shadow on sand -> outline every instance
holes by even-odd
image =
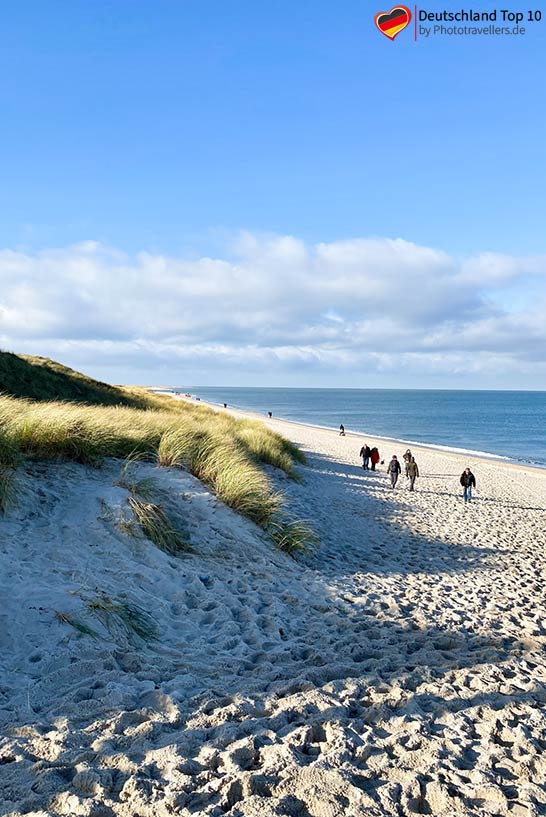
[[[313,579],[316,590],[313,608],[307,611],[309,626],[277,618],[260,633],[264,646],[248,650],[245,658],[225,656],[223,676],[202,674],[202,692],[188,700],[176,694],[177,678],[192,671],[182,660],[165,664],[156,699],[143,697],[130,706],[109,705],[106,697],[101,718],[70,715],[65,745],[53,744],[53,724],[73,713],[82,697],[78,682],[46,717],[34,712],[7,723],[4,736],[19,736],[17,752],[0,756],[0,815],[41,811],[56,816],[71,810],[69,796],[82,795],[75,780],[81,768],[89,769],[91,783],[83,796],[89,817],[111,817],[118,814],[240,814],[239,807],[247,796],[263,798],[264,810],[275,794],[277,814],[307,817],[314,813],[300,796],[282,789],[283,772],[263,771],[264,758],[286,746],[293,768],[310,767],[334,740],[329,733],[344,735],[350,767],[348,782],[382,804],[376,793],[384,778],[368,773],[366,743],[381,752],[391,719],[419,717],[424,741],[440,727],[435,724],[448,712],[458,712],[480,706],[500,709],[507,703],[536,702],[533,690],[503,696],[485,691],[461,700],[454,694],[448,701],[443,690],[453,672],[464,668],[476,675],[485,664],[498,666],[523,654],[527,647],[516,639],[456,627],[422,626],[418,622],[419,603],[403,600],[395,611],[379,596],[374,600],[382,615],[342,594],[342,579],[365,572],[379,576],[452,575],[489,568],[488,559],[501,551],[459,543],[456,537],[424,537],[410,531],[404,522],[405,505],[389,492],[384,472],[372,473],[313,455],[310,460],[317,495],[311,502],[304,483],[294,488],[293,505],[316,521],[323,548],[309,561],[309,572],[301,571],[301,582]],[[364,495],[361,521],[345,514],[344,492]],[[119,650],[110,654],[121,685],[131,663]],[[355,526],[346,548],[338,546],[335,530]],[[154,645],[144,644],[134,650],[136,665],[144,652],[153,664]],[[27,738],[34,731],[45,748],[40,756]],[[102,682],[103,662],[97,660],[96,675],[97,690]],[[215,576],[215,593],[221,593],[222,575]],[[240,621],[240,639],[246,638],[244,621]],[[422,685],[435,686],[436,692],[420,691]],[[439,492],[439,497],[460,498],[457,494]],[[215,564],[207,563],[207,572],[214,577]],[[252,622],[255,631],[260,631],[260,618]],[[188,610],[187,616],[198,615],[200,610]],[[234,565],[234,575],[246,565]],[[339,595],[333,595],[332,578]],[[319,495],[333,500],[325,504]]]

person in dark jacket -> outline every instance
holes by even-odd
[[[398,477],[401,472],[401,467],[396,455],[393,455],[386,472],[390,475],[391,484],[391,488],[394,489],[398,479]]]
[[[465,502],[470,502],[472,499],[472,488],[476,488],[476,480],[474,475],[468,466],[460,477],[460,484],[464,487],[463,497]]]
[[[359,455],[363,460],[363,470],[369,470],[369,463],[371,452],[371,450],[366,443],[361,449]]]
[[[412,457],[411,450],[408,448],[404,454],[403,459],[405,463],[405,475],[407,479],[409,475],[408,472],[408,467]]]
[[[413,456],[411,456],[410,461],[406,465],[406,474],[409,478],[410,482],[409,490],[414,491],[415,480],[419,475],[419,471],[418,466]]]
[[[345,432],[344,425],[342,424],[340,424],[339,431],[339,435],[341,436],[345,436]]]
[[[374,471],[376,470],[376,466],[380,459],[380,455],[378,450],[375,446],[371,450],[370,454],[371,466],[371,470]]]

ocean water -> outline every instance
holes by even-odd
[[[245,409],[265,414],[270,411],[278,418],[337,429],[342,422],[347,431],[365,432],[371,435],[490,456],[495,456],[546,467],[546,392],[355,389],[240,388],[215,387],[178,388],[213,403],[227,402],[231,407]]]

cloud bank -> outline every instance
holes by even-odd
[[[486,253],[463,259],[400,239],[367,238],[309,245],[291,236],[268,236],[243,233],[227,248],[223,258],[180,258],[144,252],[132,257],[94,241],[32,253],[8,249],[0,250],[0,348],[49,355],[99,376],[119,374],[118,379],[152,383],[160,371],[163,382],[347,385],[406,385],[409,377],[419,386],[437,382],[459,385],[470,375],[501,388],[516,382],[538,387],[546,372],[546,257],[517,257]]]

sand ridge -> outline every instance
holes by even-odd
[[[482,460],[472,463],[479,487],[473,504],[463,505],[458,477],[469,458],[419,448],[417,492],[409,493],[403,477],[391,492],[383,466],[377,474],[362,471],[358,457],[361,439],[274,420],[267,424],[299,443],[310,458],[298,484],[271,469],[271,476],[287,496],[290,510],[312,522],[322,542],[319,551],[299,563],[278,552],[255,526],[224,507],[197,481],[183,472],[138,464],[139,476],[153,476],[163,503],[176,513],[197,553],[174,559],[144,539],[134,540],[115,525],[116,515],[126,502],[127,492],[116,484],[121,464],[111,460],[100,470],[72,464],[31,464],[19,478],[24,501],[0,521],[2,624],[0,631],[0,814],[144,815],[296,815],[316,817],[396,814],[533,815],[546,814],[546,717],[546,610],[544,605],[546,473]],[[137,604],[153,618],[159,637],[145,642],[92,616],[86,604],[101,593]],[[61,611],[93,627],[95,639],[58,619]],[[403,452],[378,440],[383,459]]]

